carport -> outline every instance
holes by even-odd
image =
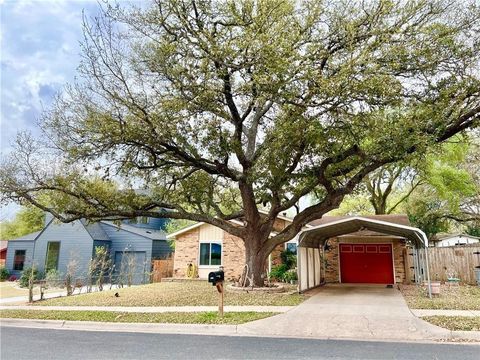
[[[413,250],[413,264],[416,284],[420,284],[425,281],[428,283],[429,296],[431,297],[431,290],[427,251],[428,247],[428,240],[424,232],[418,228],[362,217],[352,217],[304,229],[298,236],[298,252],[297,261],[299,284],[299,291],[305,291],[324,284],[322,283],[325,276],[325,264],[324,260],[325,248],[328,240],[336,237],[353,233],[362,230],[368,230],[388,235],[404,238],[411,246]],[[420,253],[418,249],[425,249]]]

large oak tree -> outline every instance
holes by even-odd
[[[63,221],[144,216],[194,220],[209,223],[243,239],[246,249],[246,261],[253,273],[253,283],[262,286],[263,264],[274,247],[295,237],[304,225],[334,208],[371,172],[386,164],[397,162],[479,124],[480,108],[479,54],[480,38],[480,11],[473,3],[437,0],[397,1],[318,1],[260,0],[256,1],[158,0],[138,8],[125,8],[115,5],[105,5],[102,15],[86,22],[78,82],[67,87],[41,121],[45,136],[38,141],[25,134],[19,137],[17,149],[2,162],[0,188],[4,199],[31,203],[50,212]],[[280,232],[272,233],[275,218],[313,192],[317,201],[297,214],[292,223]],[[242,218],[243,226],[228,220]]]

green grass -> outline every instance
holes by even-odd
[[[12,282],[6,281],[4,282],[0,282],[0,299],[3,299],[13,297],[28,296],[29,291],[28,288],[20,288],[17,282]],[[62,289],[55,288],[53,289],[46,289],[45,293],[57,292],[61,292]],[[39,286],[35,286],[33,290],[34,295],[40,294]]]
[[[440,309],[463,310],[480,310],[480,287],[469,286],[467,285],[454,286],[442,285],[440,295],[430,299],[428,298],[426,288],[413,285],[402,285],[400,289],[409,307],[413,309]]]
[[[433,324],[450,330],[459,331],[480,331],[480,317],[451,316],[427,316],[421,318],[428,322]]]
[[[89,321],[104,322],[131,323],[165,323],[188,324],[240,324],[276,315],[276,313],[242,312],[232,312],[224,313],[224,317],[219,317],[217,312],[211,312],[189,313],[182,312],[160,313],[132,313],[101,311],[60,311],[38,310],[0,310],[0,318],[38,319],[45,320]]]
[[[39,305],[52,306],[54,305],[63,306],[214,306],[218,305],[218,293],[215,287],[206,282],[194,281],[189,282],[164,282],[106,291],[45,300],[35,304]],[[270,306],[290,306],[297,305],[305,300],[305,296],[297,293],[293,294],[275,294],[243,293],[228,291],[227,288],[224,297],[225,305],[247,305]],[[113,296],[117,291],[120,296],[118,297]]]

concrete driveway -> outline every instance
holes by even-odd
[[[385,286],[336,284],[324,286],[311,291],[312,297],[292,310],[277,316],[239,326],[238,331],[247,334],[258,334],[284,336],[327,338],[401,340],[429,340],[444,339],[448,337],[449,331],[425,322],[412,314],[399,290],[395,288],[386,288]]]

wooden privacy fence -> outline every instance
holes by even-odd
[[[471,244],[466,246],[440,247],[428,247],[428,254],[429,266],[431,281],[435,280],[446,281],[448,277],[452,276],[460,279],[461,283],[476,285],[476,280],[474,272],[474,268],[480,265],[480,255],[474,253],[480,252],[480,244]],[[405,264],[407,277],[407,282],[414,282],[413,262],[412,249],[407,247],[406,252],[406,260]],[[420,249],[419,252],[422,256],[425,249]]]
[[[165,259],[157,260],[153,260],[152,263],[152,282],[160,282],[162,278],[172,277],[173,275],[173,256],[170,257]]]

